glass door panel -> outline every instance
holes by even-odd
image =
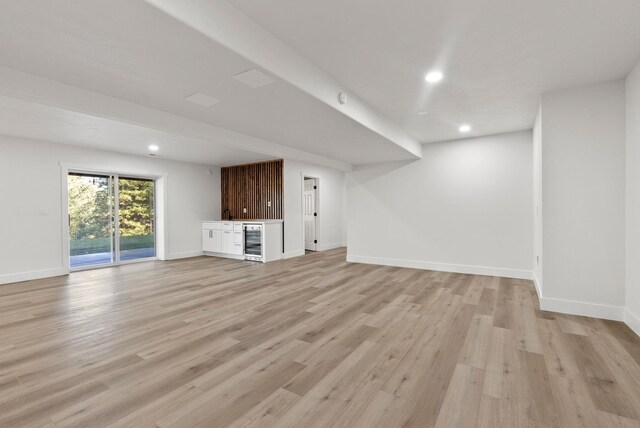
[[[69,173],[68,179],[69,225],[70,255],[70,267],[75,268],[113,263],[115,259],[113,236],[113,215],[112,178],[108,176]]]
[[[119,260],[123,261],[146,258],[155,257],[156,253],[155,248],[155,180],[125,177],[119,177],[117,184],[119,228],[118,238]]]

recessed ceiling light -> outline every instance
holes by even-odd
[[[153,152],[157,152],[159,150],[159,146],[157,145],[153,144],[148,146],[149,151]]]
[[[466,133],[470,131],[471,130],[471,126],[467,124],[464,124],[459,127],[459,132],[464,133]]]
[[[435,83],[440,82],[443,78],[443,74],[439,71],[431,71],[425,76],[425,80],[429,83]]]
[[[186,100],[199,105],[206,107],[210,107],[220,102],[220,100],[214,97],[201,93],[195,93],[191,95],[184,98]]]
[[[425,110],[426,111],[421,111],[417,113],[418,115],[423,116],[428,114],[429,112]]]

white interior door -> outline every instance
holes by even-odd
[[[317,188],[316,179],[309,179],[305,178],[304,180],[303,203],[304,201],[303,210],[303,215],[305,239],[305,249],[307,250],[316,251],[317,240],[316,231],[316,222],[317,218],[316,205],[316,192]]]

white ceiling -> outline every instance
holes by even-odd
[[[204,164],[224,166],[254,162],[261,160],[274,159],[275,157],[226,146],[212,142],[117,121],[36,103],[0,96],[0,127],[2,134],[24,138],[66,144],[83,146],[145,156],[149,154],[148,146],[154,144],[160,147],[157,157]]]
[[[54,2],[0,0],[0,133],[137,153],[152,140],[181,142],[178,149],[163,151],[164,157],[222,165],[289,155],[347,170],[350,165],[420,157],[415,141],[429,142],[459,138],[458,124],[471,123],[470,137],[531,128],[541,92],[624,77],[640,59],[640,0],[405,0],[399,3],[385,0],[325,0],[317,2],[286,0],[110,0],[58,0]],[[252,89],[232,77],[255,67],[276,80],[273,84]],[[209,108],[183,100],[196,92],[222,100]],[[446,79],[433,87],[425,83],[424,74],[432,68],[443,70]],[[9,69],[48,79],[49,84],[8,74]],[[337,103],[337,87],[350,95],[346,106]],[[201,13],[209,6],[217,13]],[[101,130],[87,135],[89,128]]]
[[[277,37],[328,72],[419,140],[429,142],[460,138],[457,128],[460,123],[470,123],[473,127],[472,135],[483,135],[531,128],[541,92],[623,78],[640,59],[640,1],[636,0],[367,0],[333,0],[311,1],[289,0],[229,0],[232,4]],[[423,81],[425,73],[433,68],[442,69],[446,79],[438,86],[430,86]],[[423,110],[430,111],[427,115],[416,115]]]
[[[107,2],[97,0],[44,2],[37,0],[3,1],[0,17],[0,65],[166,112],[353,164],[384,161],[390,159],[407,159],[413,156],[374,132],[283,81],[255,89],[233,79],[234,75],[255,68],[254,64],[142,1],[114,0]],[[207,108],[188,102],[183,98],[198,92],[217,98],[222,101]]]

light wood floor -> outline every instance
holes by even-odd
[[[0,286],[0,427],[62,426],[79,427],[223,427],[317,427],[519,427],[636,427],[640,424],[640,340],[624,324],[539,311],[533,285],[527,281],[345,263],[342,249],[265,265],[204,257],[172,262],[155,262],[77,273],[60,278]]]

